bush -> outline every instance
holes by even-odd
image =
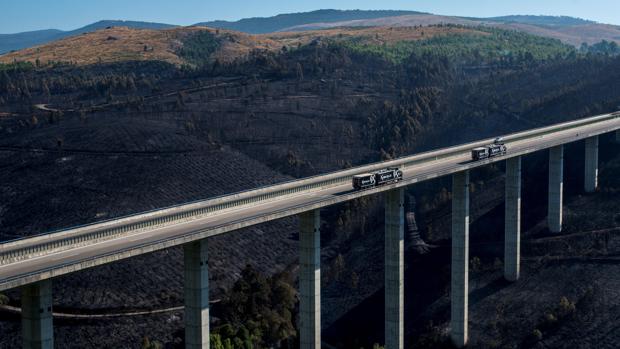
[[[574,302],[570,302],[567,297],[562,297],[560,301],[560,303],[557,310],[558,310],[558,314],[560,318],[566,317],[573,314],[575,312],[576,308],[575,304]]]
[[[156,341],[152,341],[147,337],[146,336],[143,338],[142,345],[142,349],[161,349],[164,347],[163,346],[160,342]]]
[[[542,340],[543,336],[542,332],[538,329],[534,329],[531,334],[532,338],[538,341]]]
[[[543,323],[542,324],[544,328],[548,328],[551,327],[557,323],[558,319],[556,315],[554,313],[550,312],[545,314]]]
[[[481,261],[479,257],[475,256],[470,260],[470,267],[473,272],[476,272],[481,270]]]
[[[544,314],[540,319],[535,329],[524,339],[526,346],[530,346],[542,339],[545,334],[552,333],[558,329],[562,322],[568,319],[574,315],[576,311],[576,307],[575,303],[570,301],[567,297],[561,297],[559,304],[544,313]]]
[[[1,293],[0,294],[0,305],[6,305],[8,304],[10,300],[9,297]]]

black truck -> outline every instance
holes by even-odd
[[[397,167],[392,167],[375,172],[371,173],[366,173],[353,176],[353,180],[352,182],[354,189],[358,190],[370,188],[386,184],[393,183],[397,182],[403,178],[403,174],[401,170]]]
[[[507,147],[503,142],[501,138],[496,138],[493,143],[482,147],[477,147],[472,150],[472,160],[476,161],[496,156],[505,155],[507,151]]]

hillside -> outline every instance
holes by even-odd
[[[544,26],[571,26],[580,25],[595,24],[596,22],[579,18],[564,16],[543,16],[521,15],[512,15],[510,16],[506,16],[483,18],[476,18],[480,21],[493,21],[503,23],[517,23]]]
[[[12,51],[30,47],[72,36],[91,32],[108,27],[119,26],[127,27],[137,29],[164,29],[174,27],[173,25],[158,23],[131,21],[109,20],[103,20],[74,30],[68,31],[63,31],[54,29],[33,31],[11,34],[0,34],[0,54]]]
[[[125,27],[113,27],[63,39],[47,44],[13,52],[0,56],[0,63],[11,63],[15,61],[25,61],[34,63],[38,60],[41,65],[46,65],[50,62],[67,62],[79,65],[83,65],[129,61],[163,61],[174,65],[191,64],[190,59],[183,58],[183,52],[184,45],[199,40],[200,45],[204,45],[203,39],[206,35],[217,44],[209,54],[214,59],[229,61],[246,54],[254,49],[278,50],[281,46],[268,38],[254,37],[245,34],[226,31],[217,31],[213,29],[202,27],[183,27],[162,30],[142,29],[136,29]],[[202,57],[206,59],[211,57]]]
[[[252,18],[242,19],[234,22],[228,21],[214,21],[199,23],[197,25],[234,30],[255,34],[262,34],[280,31],[284,31],[288,28],[311,23],[322,22],[338,22],[356,20],[364,20],[414,14],[421,14],[421,12],[409,11],[379,10],[372,11],[354,10],[341,10],[326,9],[302,13],[282,14],[270,17]]]
[[[294,26],[281,29],[283,31],[300,31],[342,27],[392,26],[424,26],[442,24],[454,24],[470,26],[488,26],[511,30],[516,30],[535,35],[557,39],[574,46],[578,46],[585,42],[591,45],[603,40],[620,42],[620,26],[604,24],[568,17],[528,16],[513,16],[499,17],[484,19],[455,17],[427,14],[414,14],[409,15],[330,22],[323,21]]]
[[[470,26],[475,26],[480,25],[478,21],[464,18],[441,16],[430,14],[416,14],[412,15],[407,15],[388,17],[334,22],[318,22],[284,28],[280,31],[301,31],[323,29],[338,27],[366,27],[389,26],[402,26],[406,27],[423,26],[436,25],[449,23]]]
[[[602,41],[603,40],[620,43],[620,26],[609,25],[605,24],[587,24],[575,26],[556,27],[540,26],[516,23],[499,24],[499,28],[504,28],[522,31],[531,34],[558,39],[564,42],[577,47],[584,43],[591,45]]]
[[[396,26],[424,26],[442,24],[455,24],[471,26],[483,25],[522,31],[528,33],[561,40],[574,46],[578,46],[585,42],[591,45],[603,40],[620,42],[620,27],[578,18],[563,16],[545,16],[515,15],[485,18],[470,18],[438,15],[411,11],[358,11],[319,10],[311,12],[279,15],[271,17],[243,19],[235,22],[217,21],[201,23],[202,25],[230,29],[250,33],[260,33],[314,30],[339,27]]]
[[[445,16],[413,11],[381,10],[370,11],[360,10],[338,10],[326,9],[302,13],[280,14],[272,17],[248,18],[235,21],[211,21],[198,23],[193,26],[218,28],[251,34],[265,34],[277,32],[302,31],[341,27],[392,26],[411,26],[445,24],[457,24],[471,26],[485,25],[522,31],[536,35],[559,39],[574,46],[578,46],[585,42],[591,45],[603,40],[612,41],[620,41],[620,30],[617,26],[602,24],[578,18],[559,16],[538,16],[518,15],[484,18],[470,18]],[[168,24],[132,21],[103,20],[71,31],[62,31],[53,29],[11,34],[0,34],[0,54],[47,43],[69,37],[91,32],[110,27],[126,27],[136,29],[169,29],[176,26]]]
[[[135,29],[124,27],[113,27],[60,40],[44,45],[13,52],[0,56],[0,63],[9,64],[15,61],[36,63],[38,59],[40,65],[46,65],[50,62],[68,62],[79,65],[133,61],[162,61],[176,65],[188,64],[196,65],[217,60],[221,62],[230,62],[238,58],[246,57],[253,50],[264,50],[274,52],[280,51],[283,47],[294,48],[320,40],[329,40],[337,42],[354,42],[358,45],[366,45],[371,47],[427,40],[437,36],[464,34],[485,36],[489,33],[469,28],[443,27],[421,28],[336,28],[328,30],[254,35],[231,31],[202,27],[181,27],[163,30]]]
[[[2,54],[13,50],[17,50],[60,39],[62,37],[63,31],[52,29],[47,30],[41,30],[11,34],[0,34],[0,54]]]

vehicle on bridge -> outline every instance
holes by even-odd
[[[353,187],[357,190],[370,188],[391,183],[397,182],[403,178],[403,172],[397,167],[390,167],[376,172],[370,173],[366,173],[353,176]]]
[[[505,155],[507,151],[507,147],[503,142],[503,138],[497,137],[493,143],[482,147],[477,147],[472,150],[472,160],[476,161],[496,156]]]

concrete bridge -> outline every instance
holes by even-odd
[[[53,348],[52,279],[57,276],[178,245],[184,245],[185,281],[185,342],[187,348],[209,348],[209,293],[207,244],[210,237],[253,225],[299,214],[300,234],[300,343],[302,349],[321,347],[320,309],[320,209],[364,196],[382,193],[385,197],[385,345],[387,349],[403,348],[404,336],[404,188],[419,182],[447,175],[452,175],[452,217],[451,338],[457,346],[465,346],[468,340],[469,183],[469,170],[496,162],[506,161],[505,250],[504,262],[506,279],[513,282],[519,280],[520,244],[521,156],[548,149],[549,159],[548,228],[553,233],[562,230],[563,145],[585,139],[585,192],[591,192],[597,188],[599,135],[612,132],[620,142],[620,113],[613,113],[503,136],[509,151],[507,155],[474,162],[470,157],[470,149],[493,142],[488,139],[402,158],[191,203],[8,242],[0,245],[0,291],[21,287],[23,348]],[[352,175],[382,169],[389,166],[399,166],[404,172],[403,181],[367,190],[355,191],[351,185]]]

